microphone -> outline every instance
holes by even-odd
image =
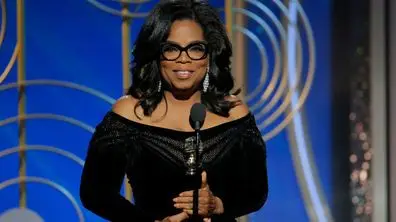
[[[203,125],[206,115],[206,108],[203,104],[199,103],[195,103],[192,107],[190,111],[190,124],[192,128],[196,131],[199,131]]]
[[[194,152],[193,156],[190,156],[190,166],[193,167],[189,169],[187,174],[191,177],[194,189],[193,192],[193,213],[191,221],[203,222],[202,218],[199,217],[198,212],[198,191],[202,183],[200,165],[201,160],[200,159],[200,130],[204,123],[206,116],[206,108],[203,104],[199,103],[195,103],[192,107],[190,111],[190,117],[189,119],[191,127],[195,130],[196,134]]]

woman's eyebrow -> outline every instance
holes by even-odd
[[[188,43],[184,46],[183,46],[180,44],[176,42],[171,40],[167,40],[166,43],[168,43],[178,45],[183,47],[196,43],[206,43],[206,41],[204,40],[198,40],[192,41]]]

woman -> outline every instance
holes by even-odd
[[[216,10],[203,1],[161,1],[149,15],[137,38],[133,52],[134,59],[132,65],[133,83],[127,95],[119,99],[97,127],[90,142],[80,186],[80,195],[83,205],[92,212],[110,221],[173,221],[188,221],[192,214],[193,193],[187,183],[186,168],[187,152],[196,135],[188,122],[192,104],[199,102],[205,105],[208,111],[201,130],[202,185],[199,194],[199,215],[206,220],[227,222],[260,209],[266,201],[268,191],[265,146],[252,114],[230,91],[234,87],[230,69],[231,45]],[[130,203],[119,193],[125,173],[133,189],[134,203]]]

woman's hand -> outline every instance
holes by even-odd
[[[182,222],[190,217],[189,216],[186,212],[181,212],[183,213],[179,213],[179,214],[164,218],[163,220],[159,221],[154,221],[157,222]]]
[[[207,182],[207,176],[206,172],[202,172],[202,180],[201,189],[199,189],[199,199],[198,214],[206,218],[210,218],[211,215],[216,214],[221,214],[224,212],[223,205],[221,199],[213,195],[213,194],[210,190],[209,186]],[[174,198],[175,205],[174,206],[179,209],[182,209],[191,216],[193,213],[193,191],[187,191],[181,193],[178,198]]]

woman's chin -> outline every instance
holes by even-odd
[[[191,84],[174,84],[173,87],[174,91],[185,92],[189,92],[193,90],[194,88],[195,87]]]

